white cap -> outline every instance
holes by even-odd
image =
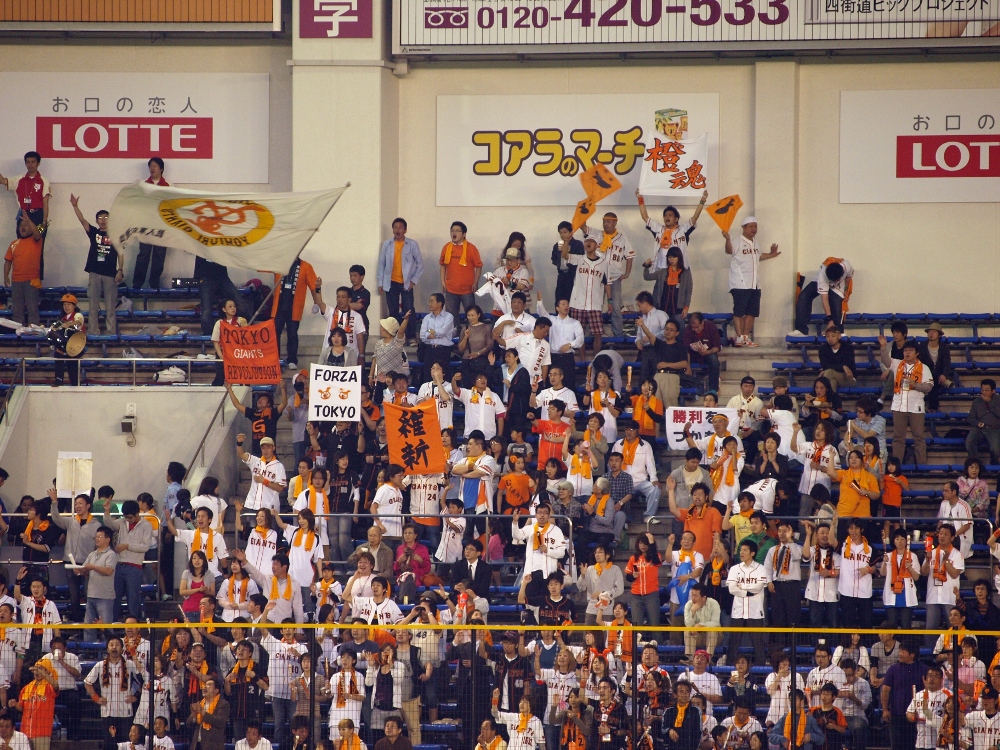
[[[750,223],[757,223],[757,219],[753,216],[749,216],[742,221],[741,226],[745,226]]]

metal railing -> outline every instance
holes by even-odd
[[[86,367],[96,364],[118,365],[114,370],[108,367],[105,371],[121,370],[121,366],[130,367],[132,386],[145,385],[150,383],[140,382],[140,366],[144,364],[152,364],[162,368],[176,366],[186,370],[186,379],[185,383],[171,382],[166,385],[191,385],[193,365],[206,370],[211,366],[214,367],[218,360],[206,359],[167,357],[163,358],[107,357],[92,357],[84,355],[76,358],[34,357],[21,357],[19,366],[21,385],[29,385],[27,378],[29,366],[34,364],[49,370],[54,363],[60,363],[67,368],[75,367],[78,384]],[[17,380],[17,369],[12,384]]]

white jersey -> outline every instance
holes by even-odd
[[[538,411],[540,418],[547,419],[547,407],[550,402],[554,400],[562,400],[566,405],[563,420],[571,424],[575,422],[573,416],[579,409],[577,397],[574,391],[564,386],[564,387],[557,389],[550,387],[539,391],[535,396]]]
[[[846,675],[840,667],[832,664],[824,668],[816,667],[809,672],[806,681],[806,686],[810,696],[810,708],[821,706],[821,688],[828,683],[833,683],[842,692],[846,686]],[[843,710],[844,698],[837,698],[834,702],[834,706]]]
[[[927,583],[926,604],[937,604],[946,605],[950,607],[955,605],[960,583],[961,573],[965,568],[965,561],[959,549],[952,547],[947,556],[947,560],[959,573],[959,578],[951,578],[944,567],[945,560],[943,552],[937,547],[924,562],[929,564],[930,569]],[[935,570],[943,571],[944,580],[935,576]]]
[[[536,716],[532,715],[528,721],[525,730],[519,730],[520,720],[520,714],[516,712],[510,712],[498,711],[499,721],[507,726],[509,737],[508,750],[535,750],[539,747],[545,747],[544,732],[542,724]]]
[[[262,483],[251,481],[245,504],[246,509],[255,511],[265,507],[277,513],[280,509],[280,501],[279,492],[271,489]],[[258,475],[276,484],[286,485],[286,479],[285,468],[277,458],[265,463],[262,458],[248,454],[244,462],[254,475]]]
[[[406,475],[403,480],[403,488],[409,488],[410,494],[410,512],[416,516],[430,517],[434,519],[434,526],[441,523],[436,519],[443,513],[442,502],[443,496],[442,488],[446,483],[443,473],[437,473],[428,475]]]
[[[912,713],[916,715],[917,736],[916,749],[921,750],[931,750],[937,747],[938,734],[945,714],[945,702],[951,699],[951,693],[946,690],[932,691],[922,690],[915,694],[907,709],[908,714]],[[928,705],[925,713],[924,706],[925,698]]]
[[[475,388],[460,388],[459,399],[465,407],[465,437],[469,436],[473,430],[481,430],[488,441],[497,434],[497,419],[505,414],[505,407],[500,397],[488,388],[482,393],[478,393]]]
[[[349,672],[342,670],[330,677],[330,686],[333,696],[329,708],[329,724],[332,732],[342,719],[350,719],[355,722],[356,727],[360,725],[362,707],[365,694],[364,674],[356,670]],[[349,696],[359,696],[362,700],[353,699]]]
[[[541,381],[543,369],[551,366],[551,347],[548,341],[536,338],[533,333],[523,334],[507,339],[508,348],[513,347],[518,351],[518,355],[521,365],[527,369],[531,382]]]
[[[372,514],[377,516],[385,530],[385,535],[389,537],[401,537],[403,521],[400,515],[403,507],[403,497],[399,489],[387,482],[378,488],[372,502]]]
[[[291,699],[290,684],[301,675],[300,655],[306,651],[307,646],[276,639],[269,631],[261,640],[260,644],[267,652],[269,656],[268,675],[269,687],[267,691],[267,696],[273,698]]]
[[[192,530],[178,529],[176,534],[177,540],[187,545],[187,556],[189,560],[193,551],[201,551],[205,553],[208,563],[208,569],[212,576],[217,577],[221,575],[220,568],[220,561],[229,557],[223,536],[217,531],[211,530],[203,532],[197,529]],[[212,553],[209,557],[208,550],[209,534],[212,535]]]
[[[137,673],[133,662],[121,659],[116,663],[102,660],[96,663],[86,677],[84,681],[92,686],[107,702],[100,706],[100,714],[102,718],[115,717],[120,718],[133,716],[134,710],[133,704],[126,702],[131,695],[131,677]]]
[[[771,697],[768,711],[765,721],[770,724],[774,724],[790,710],[790,701],[789,690],[791,682],[791,673],[780,679],[777,673],[771,672],[765,680],[765,690]],[[797,689],[804,690],[805,683],[801,674],[795,673]]]
[[[52,625],[59,625],[62,621],[54,601],[46,599],[39,605],[32,596],[22,596],[20,603],[21,623],[29,624],[38,622],[47,626],[43,629],[42,650],[47,653],[51,651],[51,642],[53,635]],[[28,638],[30,639],[30,632]]]
[[[965,718],[966,724],[973,734],[973,750],[987,750],[992,747],[1000,746],[1000,713],[996,713],[991,717],[983,710],[968,713]]]
[[[840,574],[838,581],[838,591],[841,596],[847,596],[856,598],[871,599],[872,595],[872,575],[866,568],[871,565],[874,549],[863,540],[861,544],[853,544],[848,536],[842,548]]]
[[[831,488],[831,478],[826,471],[832,460],[835,467],[839,469],[841,465],[839,455],[834,446],[826,444],[818,450],[814,442],[799,442],[795,457],[803,464],[803,471],[799,487],[800,492],[808,494],[816,484],[820,484],[829,489]],[[810,464],[818,457],[819,469],[813,469]]]
[[[598,245],[600,255],[606,254],[608,261],[608,284],[617,281],[627,271],[627,261],[635,258],[635,252],[625,235],[619,231],[609,240],[607,250],[602,250],[607,236],[603,231],[597,232],[589,232],[586,236],[593,239]]]
[[[667,268],[668,265],[666,255],[670,247],[674,246],[680,248],[685,267],[690,267],[686,257],[689,237],[696,227],[688,220],[671,230],[665,228],[663,224],[655,221],[652,218],[646,222],[646,226],[657,242],[657,250],[654,265],[655,269]]]
[[[11,675],[15,669],[20,670],[19,657],[23,658],[30,641],[30,634],[28,629],[18,628],[8,628],[0,624],[0,668],[4,668]]]
[[[768,582],[766,570],[763,565],[752,561],[749,565],[741,563],[730,568],[727,581],[728,588],[733,597],[733,601],[731,615],[733,619],[750,620],[764,620],[764,590]]]
[[[959,499],[953,505],[946,500],[942,501],[939,507],[938,519],[954,526],[957,531],[968,522],[969,528],[963,534],[959,534],[960,544],[963,558],[968,559],[972,554],[973,533],[972,514],[970,506],[966,501]]]
[[[437,401],[439,423],[440,429],[452,428],[454,424],[453,414],[454,408],[453,390],[450,383],[443,383],[443,391],[450,396],[447,400],[439,398],[438,387],[431,380],[422,384],[419,389],[417,395],[417,403],[433,398]]]
[[[729,729],[729,739],[727,747],[742,748],[744,747],[749,748],[750,736],[755,733],[764,731],[763,727],[755,717],[750,716],[747,721],[743,726],[737,726],[734,715],[723,720],[722,726]],[[711,711],[711,707],[707,710]]]
[[[722,688],[719,679],[713,674],[707,671],[697,675],[693,670],[688,670],[681,674],[678,680],[683,680],[692,684],[703,695],[722,695]],[[706,712],[711,715],[713,711],[713,704],[706,700]]]
[[[396,624],[403,619],[401,611],[396,603],[386,596],[381,603],[377,603],[373,597],[364,597],[356,596],[352,598],[351,613],[352,618],[360,618],[371,624],[376,624],[385,626]]]
[[[357,311],[351,310],[345,312],[338,309],[334,306],[327,305],[324,317],[327,321],[328,331],[338,327],[342,328],[345,332],[347,337],[346,346],[358,352],[358,334],[365,334],[366,330],[363,318]]]
[[[887,376],[895,381],[896,372],[901,367],[903,371],[903,379],[899,392],[893,394],[891,408],[892,412],[925,413],[925,394],[914,388],[911,388],[905,378],[911,376],[917,377],[916,371],[919,366],[919,383],[924,384],[933,384],[931,369],[919,362],[909,364],[901,360],[892,359],[890,365],[890,374]]]
[[[248,536],[245,552],[248,562],[259,571],[271,571],[271,561],[277,550],[278,535],[276,530],[268,529],[265,535],[261,535],[255,528]]]
[[[839,570],[841,566],[840,554],[835,549],[819,549],[817,554],[817,548],[814,546],[807,550],[811,556],[808,562],[810,571],[805,593],[806,600],[821,602],[835,602],[839,600],[838,585],[838,578],[819,576],[816,558],[818,554],[820,569],[830,569],[831,564],[833,570]]]
[[[848,282],[853,276],[854,270],[851,264],[848,260],[844,259],[840,263],[844,270],[843,276],[835,282],[831,282],[826,275],[826,264],[822,264],[817,275],[817,291],[819,295],[832,293],[843,298],[845,293]]]
[[[761,251],[755,239],[749,239],[742,234],[732,242],[733,253],[730,257],[729,284],[729,289],[750,290],[759,289],[759,262]]]
[[[754,510],[759,510],[767,515],[772,515],[774,512],[774,505],[778,484],[778,480],[772,478],[768,478],[759,481],[747,487],[746,491],[755,497]],[[733,512],[738,512],[736,507]]]
[[[576,267],[576,274],[570,300],[570,308],[583,311],[592,310],[599,311],[603,309],[606,297],[604,286],[607,282],[608,268],[608,258],[599,254],[598,259],[592,260],[583,255]]]
[[[465,516],[453,516],[449,515],[442,517],[454,523],[458,530],[453,529],[446,523],[442,523],[442,535],[434,556],[437,561],[445,563],[453,563],[461,559],[464,547],[463,542],[464,531],[467,523]]]
[[[308,508],[317,516],[322,516],[331,512],[332,505],[325,489],[319,492],[311,485],[299,493],[293,504],[293,510],[297,512]],[[320,537],[321,544],[325,546],[329,544],[327,525],[327,519],[323,517],[316,517],[315,522],[315,527]],[[297,526],[297,522],[293,525]]]
[[[544,682],[547,688],[547,697],[549,705],[555,705],[560,712],[568,709],[568,697],[571,690],[579,686],[579,681],[575,672],[564,673],[554,669],[545,668],[541,670],[538,680]],[[551,722],[547,721],[550,712],[546,711],[546,724]]]

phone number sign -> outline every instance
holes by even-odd
[[[978,47],[996,40],[997,4],[981,0],[396,0],[394,19],[394,54],[409,56],[459,54],[572,53],[587,52],[670,51],[663,44],[683,44],[685,49],[780,49],[844,47],[886,48],[895,46]]]

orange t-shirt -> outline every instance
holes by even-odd
[[[22,689],[20,697],[23,707],[20,731],[30,739],[45,737],[51,737],[54,717],[56,691],[48,681],[34,680]],[[39,695],[39,684],[41,686]]]
[[[462,253],[462,245],[455,245],[449,242],[444,245],[440,255],[439,264],[445,267],[445,282],[444,285],[445,291],[454,294],[470,294],[475,291],[476,269],[481,268],[483,264],[476,246],[467,242],[467,250],[466,265],[461,265]],[[445,255],[450,244],[452,252],[450,262],[445,266]]]
[[[532,432],[543,436],[538,443],[538,466],[542,469],[550,458],[557,458],[562,464],[562,450],[565,436],[569,429],[569,425],[563,421],[555,422],[548,420],[539,420],[532,426]]]
[[[894,507],[901,507],[902,496],[902,492],[909,489],[909,484],[907,479],[903,476],[895,476],[888,474],[884,474],[884,491],[881,498],[883,505]]]
[[[659,592],[659,571],[660,565],[655,565],[649,562],[644,557],[632,555],[625,568],[625,574],[632,574],[635,578],[631,584],[631,593],[638,596]]]
[[[505,494],[505,506],[502,511],[505,514],[510,514],[512,508],[525,506],[530,498],[529,477],[526,473],[520,475],[511,473],[504,476],[500,479],[499,487]]]
[[[391,282],[403,283],[404,281],[402,270],[402,249],[405,242],[399,241],[394,242],[394,258],[391,276]]]
[[[298,281],[294,292],[292,308],[292,320],[301,321],[303,314],[307,289],[315,291],[317,275],[313,267],[307,261],[301,261],[300,264]],[[273,302],[272,307],[272,317],[277,315],[280,295],[282,291],[281,287],[282,275],[275,274]]]
[[[11,274],[11,282],[29,282],[40,278],[41,243],[32,237],[19,238],[11,242],[5,256],[5,260],[13,263]]]
[[[700,517],[695,515],[688,509],[680,509],[679,519],[684,523],[684,530],[695,534],[694,550],[702,554],[707,561],[711,556],[714,543],[714,533],[722,531],[722,516],[715,507],[705,505]]]

